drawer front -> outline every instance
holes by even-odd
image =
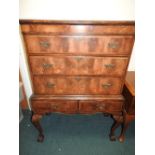
[[[54,101],[32,101],[32,109],[33,111],[39,113],[37,112],[42,113],[55,112],[66,113],[70,114],[77,113],[78,109],[78,102],[76,101],[71,101],[63,100],[65,101],[61,100],[63,101],[59,100],[54,100],[56,101],[52,100]]]
[[[65,94],[75,94],[73,95],[79,94],[84,95],[95,94],[99,94],[103,95],[106,94],[106,95],[110,94],[117,95],[121,93],[122,84],[122,80],[121,78],[103,77],[82,77],[78,76],[74,77],[61,77],[39,76],[34,76],[34,93],[37,94],[58,94],[56,95]]]
[[[22,24],[21,27],[22,32],[28,34],[76,34],[74,35],[81,34],[93,34],[91,35],[98,34],[134,34],[135,30],[134,25],[99,25],[78,25],[60,24],[53,25],[51,24]]]
[[[79,112],[85,114],[95,113],[99,112],[110,113],[117,113],[122,111],[122,108],[123,102],[113,101],[80,101],[79,104]]]
[[[127,67],[128,62],[128,58],[126,57],[96,57],[86,56],[88,57],[82,56],[63,56],[65,57],[59,56],[30,56],[30,64],[32,69],[32,73],[36,75],[53,75],[51,74],[58,75],[107,75],[120,76],[124,75]]]
[[[58,36],[60,37],[54,36],[43,36],[29,35],[25,35],[25,39],[27,47],[28,52],[31,53],[45,53],[43,54],[50,53],[60,53],[87,54],[91,54],[91,55],[96,54],[105,55],[103,54],[113,55],[117,55],[121,54],[126,55],[130,54],[133,44],[134,41],[133,36]]]

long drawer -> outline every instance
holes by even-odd
[[[35,75],[106,75],[119,76],[123,76],[125,73],[127,66],[128,62],[128,58],[126,57],[104,57],[78,56],[62,56],[58,55],[60,56],[31,56],[29,57],[30,61],[30,65],[32,70],[32,73]]]
[[[54,95],[55,94],[59,95],[66,94],[78,95],[79,94],[84,95],[91,94],[111,95],[109,94],[117,95],[121,93],[122,84],[122,80],[121,78],[107,77],[94,77],[74,76],[63,76],[65,77],[59,76],[35,76],[33,77],[34,87],[34,93],[37,94],[50,94]]]
[[[110,35],[104,36],[56,36],[38,35],[25,35],[25,40],[28,52],[29,53],[45,53],[43,54],[50,53],[63,53],[68,54],[66,53],[73,54],[88,54],[92,55],[96,54],[101,55],[129,55],[132,49],[133,44],[134,40],[133,36],[108,36]]]
[[[71,24],[68,23],[64,24],[59,23],[54,24],[42,23],[38,23],[34,24],[30,23],[23,23],[21,26],[22,32],[26,34],[50,34],[54,35],[59,34],[70,34],[74,35],[81,34],[93,35],[100,34],[131,34],[133,35],[135,31],[135,29],[133,23],[127,24],[120,23],[116,23],[108,24],[110,23],[104,24],[99,23],[96,25],[91,23],[81,24],[74,25],[73,23]]]

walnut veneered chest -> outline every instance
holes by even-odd
[[[79,113],[80,114],[92,114],[100,112],[113,115],[116,121],[122,114],[124,99],[122,95],[122,90],[124,83],[125,76],[134,42],[134,22],[130,21],[60,21],[30,20],[20,20],[21,28],[25,43],[33,88],[33,94],[31,98],[31,103],[33,114],[32,121],[39,131],[39,136],[38,140],[42,142],[44,135],[43,137],[42,129],[39,123],[40,118],[46,113],[57,112],[69,114]]]

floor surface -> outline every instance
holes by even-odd
[[[20,124],[20,140],[19,138],[20,155],[135,155],[135,124],[133,121],[130,125],[126,133],[126,139],[124,143],[120,143],[119,141],[111,142],[108,137],[111,126],[113,122],[112,117],[106,117],[102,114],[88,115],[73,115],[53,114],[46,116],[42,117],[41,123],[44,129],[45,139],[43,143],[39,143],[36,141],[38,133],[37,131],[31,123],[30,119],[31,115],[30,111],[23,111],[24,118]],[[119,127],[116,132],[116,135],[118,135],[120,131]]]

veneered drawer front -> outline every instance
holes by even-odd
[[[52,101],[32,101],[31,106],[32,104],[32,110],[35,112],[41,112],[39,113],[46,112],[55,112],[66,113],[70,114],[75,113],[78,111],[78,103],[77,101],[59,100],[54,100]]]
[[[30,65],[32,69],[32,73],[35,75],[82,75],[107,75],[120,76],[124,75],[125,72],[127,67],[128,62],[128,58],[126,57],[101,57],[81,56],[30,56]]]
[[[41,24],[37,23],[39,24],[23,24],[21,25],[21,29],[23,33],[32,34],[76,34],[86,34],[88,35],[93,34],[91,35],[98,34],[134,34],[135,30],[134,25],[99,25],[72,25],[66,24],[62,25],[58,24],[54,25],[50,24]]]
[[[84,77],[80,76],[72,77],[61,77],[39,76],[34,76],[34,93],[37,94],[55,94],[59,95],[66,94],[76,94],[86,95],[93,94],[100,94],[111,95],[109,94],[117,95],[121,93],[122,84],[122,80],[121,78],[103,77]]]
[[[91,100],[93,101],[80,101],[79,104],[79,113],[87,114],[100,112],[109,113],[114,113],[121,112],[122,108],[123,102],[115,101],[97,101],[93,100],[95,101]]]
[[[45,53],[43,54],[50,53],[63,53],[68,54],[66,53],[79,54],[88,54],[92,55],[96,54],[103,55],[123,55],[121,54],[126,55],[130,54],[131,51],[133,46],[134,40],[133,36],[43,36],[29,35],[25,35],[25,39],[28,52],[29,53]]]

